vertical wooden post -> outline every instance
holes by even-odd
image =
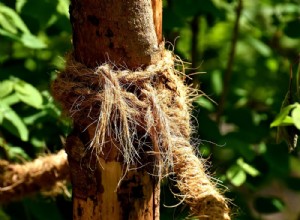
[[[73,26],[73,42],[77,61],[79,61],[91,67],[96,66],[99,62],[103,62],[108,60],[120,65],[125,65],[130,68],[134,68],[155,63],[160,57],[162,38],[162,0],[130,0],[126,1],[114,0],[72,0],[70,9],[72,28]]]
[[[162,0],[130,0],[126,1],[118,0],[71,0],[70,14],[73,31],[73,38],[74,52],[76,60],[92,68],[104,62],[109,61],[121,68],[128,68],[132,69],[155,63],[160,59],[163,46],[162,37]],[[73,220],[115,220],[122,219],[159,220],[159,184],[157,179],[149,175],[145,169],[138,169],[128,172],[124,178],[123,163],[118,151],[114,144],[118,145],[117,140],[113,140],[104,149],[104,154],[99,161],[93,153],[87,151],[87,147],[91,140],[95,127],[91,126],[85,131],[86,126],[75,124],[73,131],[67,139],[66,149],[70,166],[73,189]],[[122,177],[122,183],[117,187]]]

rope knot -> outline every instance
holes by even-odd
[[[205,172],[202,162],[196,156],[193,148],[190,143],[190,109],[191,103],[190,88],[185,85],[180,74],[174,67],[174,58],[171,52],[164,50],[164,57],[156,64],[135,71],[118,69],[108,62],[94,69],[88,68],[74,60],[73,56],[69,56],[66,68],[53,83],[53,95],[61,104],[66,114],[73,118],[74,122],[85,127],[94,126],[95,132],[89,147],[96,151],[98,155],[103,156],[103,146],[112,138],[120,142],[119,149],[127,166],[143,164],[140,160],[140,152],[144,152],[147,144],[147,153],[157,155],[159,162],[155,165],[159,167],[152,175],[175,173],[178,187],[183,195],[179,195],[191,208],[192,214],[201,218],[206,215],[210,219],[230,219],[228,214],[229,210],[225,200],[220,194]],[[150,145],[146,140],[151,140]]]

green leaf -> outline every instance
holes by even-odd
[[[45,140],[37,138],[38,137],[34,137],[30,139],[30,142],[34,147],[44,149],[46,145]]]
[[[5,80],[1,82],[0,83],[0,98],[2,98],[6,96],[12,92],[13,90],[13,82],[9,80]]]
[[[30,125],[34,124],[36,121],[37,120],[41,118],[42,117],[48,116],[49,118],[49,115],[46,115],[49,113],[45,110],[41,111],[40,111],[37,113],[23,118],[25,124]]]
[[[289,117],[289,114],[291,110],[297,106],[297,104],[291,104],[293,105],[289,105],[285,107],[284,107],[274,120],[271,124],[271,127],[284,126],[293,124],[293,121],[291,117]]]
[[[14,34],[12,34],[12,33],[5,30],[1,28],[0,29],[0,35],[4,36],[12,40],[19,41],[20,41],[20,37],[18,35]]]
[[[21,39],[21,41],[24,45],[25,46],[29,48],[36,49],[42,49],[47,47],[47,45],[35,36],[29,33],[26,33],[22,35],[20,41]]]
[[[13,105],[19,102],[20,102],[20,100],[17,94],[16,93],[12,93],[11,95],[5,97],[0,101],[3,103],[9,106]]]
[[[59,13],[65,15],[68,19],[69,17],[69,9],[70,1],[68,0],[58,0],[57,10]]]
[[[30,32],[29,30],[23,21],[17,13],[12,9],[2,4],[0,4],[0,14],[5,17],[6,21],[9,21],[11,28],[16,28],[20,30],[21,30],[21,32],[29,34]],[[0,24],[4,24],[2,23],[0,23]],[[3,28],[5,28],[4,25]],[[13,31],[12,33],[14,33]]]
[[[14,159],[18,158],[29,159],[29,157],[26,153],[21,147],[9,146],[8,151],[8,155],[10,159]]]
[[[292,110],[291,114],[293,122],[296,128],[300,130],[300,107],[298,104],[297,107]]]
[[[207,109],[211,111],[214,110],[214,106],[211,100],[208,100],[208,98],[204,96],[200,96],[195,102],[200,106]]]
[[[295,123],[294,122],[291,116],[287,116],[284,118],[283,119],[280,125],[281,126],[291,126]]]
[[[233,165],[227,170],[226,175],[227,177],[234,186],[238,187],[242,185],[246,180],[246,174],[244,170],[239,166],[235,164],[236,165]]]
[[[13,34],[17,34],[17,32],[18,32],[16,27],[10,23],[8,19],[2,14],[0,14],[0,26],[3,27],[4,30],[8,31],[8,32]],[[1,4],[0,6],[1,8]]]
[[[247,40],[251,47],[252,47],[259,53],[263,56],[267,57],[271,57],[270,56],[272,52],[272,51],[269,46],[268,46],[261,41],[256,38],[249,36],[248,36]]]
[[[20,99],[20,100],[29,105],[38,109],[42,107],[43,101],[41,93],[34,87],[30,84],[26,83],[26,82],[16,78],[13,79],[15,79],[15,83],[14,87],[17,94]]]
[[[28,0],[16,0],[16,10],[19,14],[20,13],[24,5],[27,1]]]
[[[1,104],[0,106],[0,126],[3,122],[4,118],[4,113],[2,107],[1,109]]]
[[[243,158],[239,158],[237,161],[237,163],[245,172],[254,177],[259,175],[261,173],[258,170],[244,161]]]
[[[4,119],[2,122],[2,126],[13,134],[21,138],[22,141],[28,141],[29,132],[27,128],[20,117],[19,117],[17,113],[7,105],[1,102],[0,103],[0,115],[3,115],[3,118],[7,120],[10,123],[7,123]]]
[[[217,70],[216,70],[212,72],[211,76],[211,80],[212,86],[214,90],[217,95],[220,95],[223,89],[222,75],[221,71]]]

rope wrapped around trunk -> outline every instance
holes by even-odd
[[[179,72],[175,70],[173,53],[164,50],[162,59],[158,63],[135,71],[118,69],[110,63],[105,63],[94,69],[88,68],[82,64],[75,61],[71,54],[68,58],[65,71],[59,74],[52,87],[55,98],[61,103],[66,114],[73,118],[74,123],[83,125],[84,127],[95,126],[95,132],[89,147],[99,156],[103,156],[103,146],[111,137],[119,142],[118,148],[124,159],[124,163],[128,166],[141,163],[139,153],[145,144],[145,136],[151,140],[150,149],[147,153],[156,155],[159,161],[156,165],[159,170],[153,171],[153,175],[175,174],[176,184],[181,193],[180,198],[190,206],[192,216],[202,219],[230,219],[229,210],[226,199],[220,194],[215,184],[205,172],[203,162],[196,156],[193,148],[190,143],[191,128],[190,124],[191,90],[184,84]]]

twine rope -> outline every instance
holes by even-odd
[[[75,61],[72,55],[68,57],[65,71],[59,74],[52,87],[54,97],[61,103],[65,113],[72,117],[75,123],[88,127],[92,125],[96,126],[95,133],[89,146],[98,155],[103,156],[103,147],[110,137],[120,142],[119,149],[127,166],[141,163],[139,153],[145,143],[142,139],[149,136],[151,143],[151,153],[158,155],[159,160],[158,167],[158,175],[175,173],[177,186],[181,192],[180,198],[190,206],[191,214],[201,219],[230,219],[229,210],[226,199],[220,194],[215,184],[206,173],[202,161],[196,156],[193,148],[190,143],[191,128],[190,124],[191,90],[184,84],[179,72],[174,67],[174,58],[171,52],[165,51],[162,59],[156,64],[135,71],[118,69],[110,63],[105,63],[94,69],[88,68],[82,64]]]

